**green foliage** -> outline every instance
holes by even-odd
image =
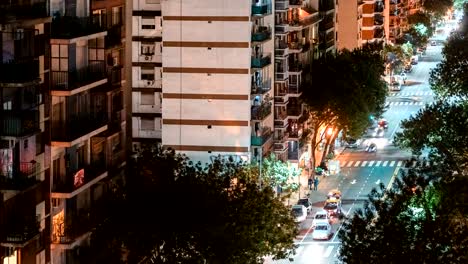
[[[288,162],[284,162],[276,158],[275,154],[271,154],[268,158],[263,159],[262,164],[262,177],[261,175],[262,184],[266,184],[273,187],[280,186],[285,194],[290,194],[291,192],[296,191],[299,187],[297,183],[298,182],[297,178],[301,175],[302,170],[293,166]]]
[[[410,42],[413,46],[417,47],[421,47],[427,44],[430,35],[428,34],[429,30],[423,33],[422,31],[417,29],[416,25],[412,25],[404,34],[404,39],[406,42]]]
[[[172,151],[163,151],[158,148],[149,148],[143,150],[127,178],[126,189],[120,199],[116,200],[114,212],[109,221],[96,230],[93,241],[106,247],[96,250],[108,257],[102,263],[124,263],[116,258],[122,251],[127,253],[127,263],[136,263],[146,256],[146,263],[262,263],[262,257],[269,255],[285,259],[294,249],[293,239],[298,231],[289,208],[276,198],[273,190],[270,185],[258,186],[258,175],[250,167],[229,161],[219,159],[203,168],[199,163],[194,165],[184,156],[176,154]]]
[[[422,3],[423,8],[428,12],[432,13],[437,16],[444,16],[447,11],[453,6],[453,0],[423,0]]]
[[[454,4],[455,5],[453,5],[455,9],[462,10],[465,4],[468,3],[468,0],[453,0]]]
[[[464,263],[468,262],[467,215],[466,204],[457,201],[459,192],[465,202],[468,178],[464,175],[448,181],[443,179],[448,179],[449,171],[440,170],[436,167],[429,168],[412,170],[402,174],[401,178],[397,178],[392,188],[386,192],[382,185],[380,191],[374,189],[369,196],[369,201],[365,203],[364,208],[357,211],[353,216],[346,220],[338,235],[342,242],[340,253],[340,259],[345,263]]]
[[[460,171],[466,168],[468,164],[468,133],[466,133],[468,126],[468,108],[466,104],[457,104],[439,101],[429,106],[424,110],[420,110],[416,115],[406,120],[403,120],[401,124],[403,131],[396,134],[394,142],[397,146],[410,149],[414,154],[419,155],[424,150],[428,150],[429,154],[432,159],[450,166],[456,171]]]
[[[454,96],[460,97],[466,99],[468,98],[468,75],[466,74],[468,71],[468,39],[460,33],[453,33],[443,49],[443,59],[431,72],[429,82],[436,95],[442,98]]]

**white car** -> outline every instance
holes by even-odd
[[[321,210],[323,211],[318,211],[314,216],[312,224],[312,228],[315,228],[317,225],[322,224],[329,224],[330,222],[330,218],[327,211]]]
[[[315,240],[329,240],[332,235],[331,225],[327,223],[319,223],[315,228],[312,234],[312,238]]]
[[[307,208],[303,205],[296,205],[292,206],[292,212],[295,218],[295,222],[298,223],[305,221],[307,216]]]

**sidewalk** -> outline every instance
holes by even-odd
[[[326,194],[330,190],[321,190],[326,187],[322,186],[327,186],[326,182],[328,181],[329,177],[333,177],[335,175],[325,176],[319,176],[319,183],[317,191],[309,190],[308,185],[308,181],[309,177],[315,175],[315,170],[311,169],[312,170],[303,169],[299,181],[300,185],[299,189],[297,193],[293,193],[288,200],[288,205],[295,205],[300,198],[306,198],[310,193],[310,199],[313,204],[317,200],[319,196],[322,201]],[[335,149],[336,157],[335,155],[334,160],[338,158],[342,154],[346,147],[339,147]],[[321,153],[315,156],[317,160],[321,160]],[[321,194],[325,192],[325,195],[321,195]]]

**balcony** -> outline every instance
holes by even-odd
[[[288,117],[292,118],[297,119],[302,115],[302,107],[300,106],[294,106],[290,105],[292,106],[288,106],[287,111]],[[294,135],[294,133],[292,132],[290,132],[290,136]]]
[[[303,3],[303,0],[289,0],[289,6],[293,8],[295,7],[298,8],[296,7],[301,7]]]
[[[59,142],[64,143],[68,143],[64,145],[73,145],[73,141],[78,139],[95,131],[97,133],[103,131],[96,131],[103,127],[104,131],[108,121],[107,112],[81,112],[79,113],[71,114],[66,121],[52,121],[52,136],[53,145],[60,144]]]
[[[252,32],[252,36],[251,38],[252,42],[262,42],[271,39],[272,32],[270,28],[268,27],[259,27],[258,31],[256,32]]]
[[[253,95],[260,94],[264,94],[271,90],[271,80],[269,79],[267,80],[260,80],[257,82],[253,82],[251,85],[251,94]]]
[[[2,164],[2,167],[0,167],[0,190],[23,190],[29,187],[34,185],[39,182],[38,174],[40,171],[40,165],[35,162],[21,162],[18,164]]]
[[[290,74],[299,74],[301,73],[303,68],[301,64],[299,62],[295,61],[294,61],[290,63],[289,64],[288,70]]]
[[[35,110],[23,110],[19,111],[11,110],[0,110],[0,121],[2,126],[0,128],[0,135],[4,137],[6,136],[15,137],[20,137],[28,135],[31,135],[40,131],[39,115],[39,111]]]
[[[280,152],[280,153],[284,152],[288,150],[288,143],[286,142],[275,142],[273,146],[273,150],[276,152]]]
[[[51,28],[51,39],[71,39],[91,35],[96,33],[105,32],[105,25],[100,21],[106,21],[100,16],[81,17],[63,16],[58,16],[53,18]]]
[[[276,0],[275,3],[275,11],[278,12],[287,12],[289,8],[289,0]]]
[[[98,161],[84,167],[75,171],[68,171],[64,179],[58,180],[54,180],[52,187],[52,198],[72,198],[83,190],[88,188],[91,185],[97,182],[107,175],[107,167],[105,161]]]
[[[84,67],[77,70],[65,71],[52,71],[51,82],[51,89],[57,91],[71,91],[78,88],[94,83],[107,78],[106,73],[106,69],[104,61],[92,61],[89,65]],[[66,95],[72,95],[72,93]]]
[[[21,220],[15,221],[5,229],[7,230],[6,235],[0,242],[0,246],[7,247],[17,247],[21,248],[26,246],[35,239],[39,237],[40,233],[40,224],[35,218],[31,217],[31,221],[25,222],[24,217],[22,215]]]
[[[272,139],[272,136],[273,134],[271,129],[267,127],[264,127],[263,131],[261,131],[261,135],[259,136],[251,136],[251,145],[253,146],[257,146],[261,147],[262,146],[267,142]]]
[[[288,94],[286,93],[282,93],[284,94],[275,94],[274,100],[275,104],[275,106],[286,106],[288,104],[289,100]]]
[[[382,2],[378,3],[377,1],[374,5],[374,13],[380,13],[384,11],[384,6]]]
[[[39,75],[39,60],[13,60],[8,62],[0,64],[0,87],[5,86],[1,84],[10,84],[7,86],[21,86],[28,85],[32,82],[39,83],[40,80]]]
[[[264,120],[264,119],[272,113],[272,105],[269,101],[268,103],[262,103],[261,105],[257,106],[252,106],[251,111],[251,120],[260,121]]]
[[[0,1],[0,21],[4,22],[12,20],[28,19],[49,17],[48,1],[31,1],[19,4],[17,2],[19,1]]]
[[[251,67],[254,68],[262,68],[271,64],[271,54],[269,53],[263,53],[265,54],[258,55],[254,57],[251,57]]]
[[[335,9],[335,7],[334,2],[336,1],[330,0],[320,1],[319,11],[322,12],[327,12]]]
[[[107,29],[107,34],[105,37],[105,48],[107,49],[119,46],[121,46],[122,42],[122,25],[113,25]]]
[[[279,58],[281,59],[285,57],[289,54],[289,47],[287,43],[285,42],[280,41],[276,46],[275,49],[275,58]]]
[[[271,14],[272,8],[271,3],[262,3],[264,4],[256,5],[252,5],[252,16],[263,16]]]
[[[302,47],[303,47],[302,43],[298,41],[296,41],[288,43],[289,53],[298,53],[302,51]]]
[[[333,29],[334,25],[335,24],[333,20],[329,20],[327,21],[322,21],[319,25],[319,31],[327,31]]]
[[[288,117],[287,112],[283,111],[285,112],[276,112],[275,114],[274,121],[274,125],[275,129],[286,129],[289,125],[288,121]]]

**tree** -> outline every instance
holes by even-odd
[[[468,163],[468,133],[466,133],[468,126],[468,106],[462,103],[458,104],[442,101],[438,101],[432,105],[428,106],[424,110],[420,110],[416,115],[406,120],[402,121],[401,125],[403,132],[396,133],[394,144],[400,147],[410,149],[416,155],[420,155],[423,150],[428,150],[431,159],[442,164],[446,164],[459,173],[467,169]]]
[[[429,82],[431,87],[438,97],[442,98],[455,97],[459,97],[464,99],[468,99],[468,77],[466,73],[468,70],[468,40],[467,35],[462,32],[454,32],[450,37],[443,50],[443,60],[432,70],[431,70]]]
[[[455,5],[453,5],[455,9],[462,10],[463,10],[465,4],[468,3],[468,0],[453,0],[454,4]]]
[[[449,9],[453,6],[453,0],[423,0],[422,5],[424,9],[428,12],[432,13],[437,16],[444,16]]]
[[[288,196],[299,188],[297,177],[301,176],[301,169],[294,167],[288,162],[284,162],[276,158],[275,154],[272,154],[268,157],[263,159],[262,165],[261,181],[268,186],[273,186],[277,191],[279,188],[284,195]]]
[[[465,204],[454,199],[454,194],[460,193],[462,201],[466,201],[466,193],[468,178],[464,175],[452,180],[446,180],[451,173],[450,171],[441,170],[436,167],[411,169],[396,180],[392,188],[386,192],[381,184],[380,192],[374,189],[369,196],[369,201],[351,217],[346,219],[338,235],[342,242],[340,250],[340,259],[346,264],[357,263],[463,263],[468,261],[468,250],[467,228],[468,216]]]
[[[314,165],[315,167],[315,151],[320,144],[325,142],[324,154],[333,149],[331,146],[336,138],[339,131],[343,131],[346,136],[359,137],[369,125],[371,115],[380,116],[383,112],[387,88],[381,77],[384,71],[383,62],[379,51],[369,48],[350,51],[345,50],[335,55],[317,59],[312,65],[312,70],[308,73],[312,82],[306,84],[301,100],[307,105],[310,114],[308,121],[311,128],[310,135]],[[330,128],[333,133],[327,137],[323,132]]]
[[[138,263],[142,258],[146,263],[262,263],[262,258],[267,255],[284,258],[294,251],[293,239],[297,233],[297,228],[290,210],[276,197],[271,185],[259,186],[257,174],[247,166],[230,161],[219,159],[204,167],[199,164],[192,164],[189,159],[172,151],[155,148],[146,148],[139,154],[137,162],[128,176],[124,193],[115,203],[113,214],[107,223],[97,228],[92,242],[106,247],[95,249],[99,252],[106,252],[104,261],[96,263]]]

